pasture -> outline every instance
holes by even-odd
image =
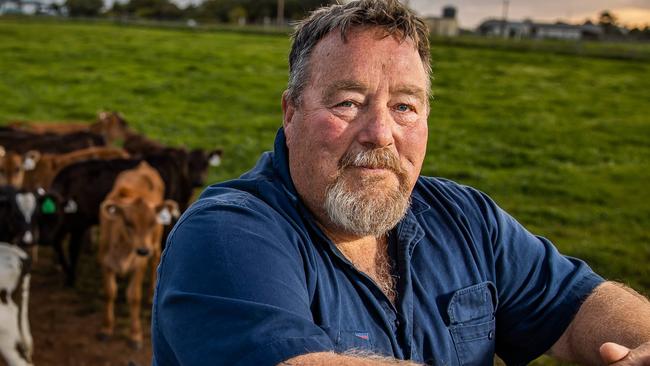
[[[503,50],[448,43],[432,44],[433,74],[428,153],[422,174],[449,178],[481,189],[536,234],[550,238],[564,253],[585,259],[597,271],[608,278],[629,284],[650,295],[650,171],[650,64],[646,60],[624,59],[553,53],[537,50]],[[271,149],[275,133],[281,122],[280,97],[286,84],[289,41],[286,36],[118,26],[0,19],[0,125],[12,120],[94,120],[98,109],[119,110],[134,129],[170,145],[224,149],[223,165],[210,171],[208,183],[237,177],[251,167],[261,152]],[[87,296],[94,293],[85,281],[79,291]],[[80,260],[93,263],[94,257],[84,254]]]

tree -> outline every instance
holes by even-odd
[[[216,20],[224,23],[229,21],[229,14],[230,10],[236,6],[235,0],[205,0],[199,7],[198,11],[200,19],[211,20]]]
[[[650,26],[646,26],[645,28],[636,27],[630,31],[629,36],[633,39],[641,41],[649,41],[650,39]]]
[[[69,15],[75,17],[95,17],[99,15],[103,6],[103,0],[66,0],[65,3]]]
[[[178,8],[178,6],[168,0],[131,0],[123,6],[127,15],[143,18],[162,20],[173,20],[182,18],[183,14],[182,10]]]
[[[277,19],[278,0],[206,0],[198,7],[199,18],[214,20],[225,22],[233,21],[233,14],[238,15],[245,14],[246,20],[252,23],[263,23],[266,18]],[[284,0],[284,18],[292,20],[303,18],[307,12],[323,5],[331,4],[335,0]]]
[[[622,35],[618,25],[618,19],[613,13],[608,10],[605,10],[600,13],[598,23],[602,28],[605,35],[616,36]]]
[[[53,14],[60,15],[63,13],[62,5],[59,4],[55,2],[48,4],[48,8]]]

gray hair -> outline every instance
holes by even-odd
[[[296,24],[296,28],[292,37],[293,42],[289,57],[290,72],[287,92],[289,100],[295,104],[299,104],[301,94],[310,77],[309,62],[310,56],[316,44],[328,34],[336,29],[340,31],[343,42],[347,42],[347,35],[352,28],[365,26],[382,28],[388,35],[399,37],[402,41],[409,38],[415,43],[427,75],[431,75],[430,54],[428,35],[428,29],[425,23],[405,6],[397,0],[358,0],[345,4],[337,4],[315,10],[305,19]]]
[[[407,172],[402,168],[398,157],[389,148],[379,148],[355,153],[349,152],[342,157],[338,174],[334,182],[328,186],[323,207],[332,223],[346,232],[361,236],[371,235],[375,237],[381,237],[397,225],[400,220],[404,217],[410,205],[410,191]],[[390,169],[398,179],[398,186],[381,195],[375,194],[371,189],[376,183],[375,179],[366,177],[352,181],[345,173],[349,167],[366,167]]]

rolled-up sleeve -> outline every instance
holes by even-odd
[[[154,300],[152,335],[154,351],[154,365],[273,365],[297,355],[333,349],[332,341],[321,328],[314,324],[310,309],[310,302],[305,271],[307,267],[298,236],[287,221],[259,200],[242,195],[223,200],[209,199],[188,210],[171,233],[158,272],[158,283]]]

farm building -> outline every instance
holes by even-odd
[[[599,39],[603,34],[602,27],[591,24],[577,25],[562,23],[538,23],[531,20],[517,21],[506,21],[498,19],[490,19],[483,22],[477,29],[477,33],[482,35],[516,39],[528,38],[537,39],[557,39],[568,40]]]
[[[429,17],[423,18],[428,27],[432,35],[437,36],[453,37],[459,35],[459,27],[456,15],[456,8],[449,6],[443,8],[443,12],[441,17]]]
[[[9,14],[21,14],[30,15],[42,13],[45,9],[45,5],[39,1],[31,0],[0,0],[0,15]]]

